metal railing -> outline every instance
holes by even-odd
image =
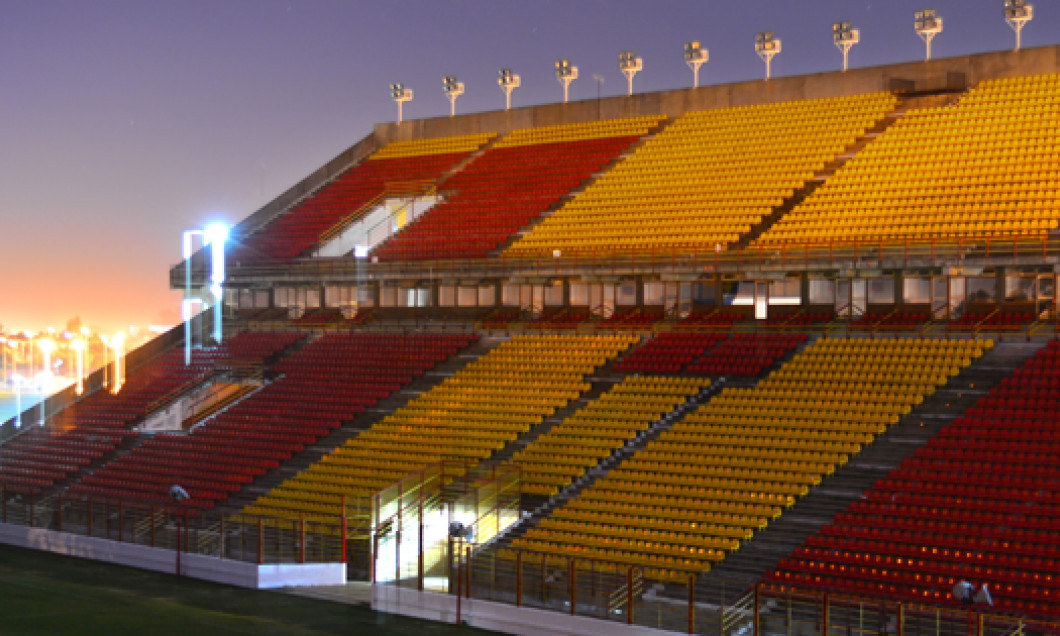
[[[561,276],[574,273],[605,276],[615,276],[667,272],[691,274],[777,272],[813,270],[874,269],[966,265],[988,266],[1060,261],[1060,239],[1043,233],[1030,236],[1001,238],[973,237],[949,240],[900,240],[842,241],[733,248],[720,251],[658,250],[635,249],[628,253],[601,255],[597,254],[523,257],[387,262],[374,263],[352,258],[313,258],[279,264],[230,267],[230,284],[243,280],[275,280],[316,278],[377,280],[468,277]],[[194,279],[201,282],[209,272],[205,267],[193,268]],[[182,286],[184,281],[173,279],[173,285]]]
[[[226,515],[179,505],[153,505],[121,500],[54,495],[38,499],[15,493],[0,486],[0,522],[132,544],[258,564],[345,562],[346,553],[343,540],[344,520],[340,518],[329,519],[307,518],[290,519],[250,515]]]

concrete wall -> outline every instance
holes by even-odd
[[[985,79],[1023,75],[1060,72],[1060,45],[1011,51],[996,52],[921,62],[852,69],[846,72],[832,72],[735,83],[665,91],[534,106],[497,111],[375,125],[374,135],[381,145],[392,141],[486,132],[505,133],[519,128],[648,114],[666,114],[674,118],[690,110],[804,99],[812,99],[893,89],[896,83],[915,91],[936,90],[951,87],[955,77],[962,76],[968,87]]]
[[[519,608],[512,605],[467,598],[461,600],[460,622],[475,627],[504,633],[531,636],[546,634],[561,636],[596,636],[603,633],[613,636],[662,636],[673,632],[586,617],[572,616],[559,612],[530,608]],[[398,614],[451,624],[456,623],[456,597],[452,595],[414,590],[385,585],[374,585],[372,591],[372,609],[389,613]]]
[[[0,524],[0,543],[154,571],[172,574],[176,572],[176,555],[175,551],[58,532],[50,530],[5,524]],[[261,565],[192,554],[181,554],[181,575],[188,577],[247,588],[262,589],[297,586],[340,585],[346,583],[346,563]]]

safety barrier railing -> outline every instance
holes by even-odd
[[[697,585],[699,572],[677,568],[663,571],[655,567],[571,555],[562,556],[521,549],[477,550],[465,545],[453,570],[453,593],[468,599],[481,599],[593,618],[684,633],[734,634],[738,632],[724,628],[725,598],[739,596],[734,590],[742,590],[747,586],[734,583],[728,584],[728,592],[721,589],[705,589]],[[712,588],[725,587],[725,582],[712,581]]]
[[[0,486],[0,522],[138,545],[259,564],[344,562],[346,555],[343,538],[344,520],[340,518],[285,518],[249,515],[225,515],[175,503],[171,505],[150,505],[129,500],[52,495],[38,499],[22,495]]]
[[[1060,258],[1060,239],[1044,233],[1030,236],[998,238],[972,237],[954,239],[847,241],[754,246],[716,251],[634,249],[626,253],[565,254],[534,257],[384,262],[378,263],[346,257],[305,259],[279,264],[241,266],[233,262],[229,267],[229,280],[258,279],[280,280],[325,277],[361,278],[368,280],[474,276],[503,277],[515,274],[534,276],[560,276],[574,272],[604,276],[634,275],[640,273],[677,272],[702,274],[736,272],[746,273],[792,271],[814,269],[872,269],[950,265],[981,265],[1033,263]],[[209,272],[204,265],[193,270],[195,280],[202,280]],[[183,277],[174,283],[184,285]]]
[[[754,622],[747,634],[808,635],[849,634],[855,636],[865,636],[881,634],[936,636],[955,634],[974,636],[1008,636],[1012,634],[1060,634],[1060,622],[1048,621],[1000,614],[989,606],[948,604],[944,605],[931,605],[878,597],[864,598],[764,584],[759,584],[754,591]]]

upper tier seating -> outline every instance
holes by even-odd
[[[70,491],[81,495],[137,501],[154,505],[168,504],[167,490],[172,483],[184,486],[192,496],[185,506],[195,509],[208,509],[244,486],[388,396],[460,350],[475,338],[468,335],[398,335],[365,333],[361,334],[326,334],[272,367],[281,377],[194,430],[191,435],[155,435],[71,487]]]
[[[757,245],[775,246],[838,241],[952,241],[995,237],[1038,236],[1056,228],[1060,220],[1060,182],[1055,171],[1060,159],[1060,74],[983,81],[955,105],[911,110],[861,151],[796,208],[784,216],[758,239]]]
[[[685,369],[685,373],[718,376],[757,376],[808,339],[807,335],[799,333],[735,333],[703,357],[689,364]]]
[[[503,343],[428,392],[415,399],[301,473],[288,480],[245,509],[246,513],[284,516],[335,517],[341,514],[341,498],[370,495],[413,473],[445,459],[460,460],[472,465],[486,458],[591,388],[584,378],[636,341],[630,336],[522,335]]]
[[[805,101],[794,101],[687,112],[603,176],[505,251],[506,258],[550,257],[557,248],[566,258],[636,253],[713,253],[734,243],[809,180],[893,108],[896,99],[889,92]]]
[[[649,577],[685,579],[688,570],[705,570],[774,517],[880,433],[981,353],[981,345],[973,341],[844,340],[819,339],[753,388],[727,388],[553,513],[553,518],[572,522],[561,529],[545,526],[531,528],[511,545],[553,554],[606,559],[645,566]]]
[[[935,605],[954,605],[949,593],[958,579],[989,585],[994,601],[993,612],[1022,614],[1040,618],[1060,619],[1060,497],[1056,485],[1060,463],[1060,345],[1054,340],[915,453],[791,555],[767,578],[773,582],[873,597],[885,596]]]
[[[184,365],[184,350],[172,349],[129,373],[126,381],[117,394],[102,390],[91,393],[53,417],[49,426],[28,431],[0,447],[0,484],[9,492],[37,495],[52,487],[111,452],[126,439],[136,435],[129,427],[147,415],[149,406],[190,383],[196,382],[212,371],[219,352],[215,350],[195,350],[191,366]]]
[[[638,117],[518,130],[508,135],[440,186],[440,190],[451,193],[446,201],[435,206],[372,253],[381,261],[470,258],[483,258],[506,242],[517,232],[612,161],[632,143],[658,124],[660,117]]]
[[[561,422],[513,456],[510,461],[521,468],[520,477],[523,493],[550,496],[621,447],[710,384],[707,379],[663,377],[629,377],[596,400]]]
[[[658,373],[677,374],[688,364],[702,355],[704,351],[714,346],[726,338],[726,334],[716,333],[684,333],[666,332],[659,334],[645,344],[639,347],[614,366],[615,371],[650,373]]]
[[[250,234],[242,237],[238,226],[233,232],[233,247],[228,255],[228,262],[235,265],[250,265],[286,263],[302,255],[317,243],[325,233],[337,226],[363,216],[381,196],[420,195],[442,175],[491,139],[493,135],[487,134],[391,143],[324,186],[310,197]]]

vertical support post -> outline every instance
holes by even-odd
[[[627,624],[632,625],[634,621],[634,603],[633,580],[633,566],[627,566]]]
[[[109,500],[104,500],[105,533],[104,538],[108,540],[110,539],[110,519],[109,515],[110,509],[109,504]]]
[[[123,534],[124,520],[124,507],[123,502],[119,499],[118,506],[117,520],[118,524],[118,541],[123,543]]]
[[[376,567],[376,563],[378,552],[378,535],[374,528],[372,531],[372,539],[371,546],[372,548],[369,561],[370,577],[371,582],[375,585],[377,578]]]
[[[86,500],[87,512],[87,536],[91,537],[93,533],[93,511],[92,502],[91,498]]]
[[[828,593],[823,594],[822,613],[822,634],[828,634],[829,632],[830,609],[829,602],[829,597]]]
[[[184,551],[190,551],[190,536],[190,527],[188,521],[188,511],[185,509],[183,513],[184,537]]]
[[[523,554],[522,550],[518,550],[516,554],[515,572],[516,580],[516,607],[521,607],[522,595],[522,554]]]
[[[760,586],[756,583],[753,589],[752,625],[752,636],[759,636],[759,617],[760,595]]]
[[[342,495],[341,526],[341,561],[344,563],[348,563],[347,544],[347,533],[348,529],[347,510],[347,500],[346,495]]]
[[[57,498],[57,515],[56,519],[57,529],[58,532],[62,532],[63,528],[63,505],[62,496],[60,493]]]
[[[465,548],[465,573],[466,579],[465,584],[466,596],[470,601],[471,595],[471,567],[472,549],[470,545]]]
[[[905,611],[905,607],[904,603],[899,603],[898,608],[896,631],[896,636],[904,636],[904,627]]]
[[[258,529],[257,556],[257,563],[260,565],[264,563],[264,530],[263,519],[259,517],[257,531]]]
[[[456,557],[456,623],[457,625],[461,624],[461,613],[462,591],[461,587],[462,579],[462,574],[460,553],[458,549],[455,553]]]
[[[150,511],[150,544],[153,549],[156,543],[156,530],[155,521],[156,517],[154,504],[152,505]]]
[[[175,567],[175,575],[180,578],[181,574],[181,542],[182,524],[179,515],[177,518],[177,529],[175,551],[176,555],[175,556],[176,560]]]
[[[695,574],[688,574],[688,634],[695,634]]]
[[[422,490],[422,485],[420,501],[418,505],[418,536],[417,565],[417,570],[418,590],[423,591],[424,587],[425,564],[424,561],[424,532],[423,513]]]
[[[222,515],[220,519],[219,535],[220,543],[220,558],[225,560],[226,556],[226,539],[225,516]]]
[[[573,558],[568,558],[568,587],[569,593],[570,613],[573,617],[575,614],[576,601],[575,578],[575,563]]]
[[[306,527],[304,514],[300,514],[299,527],[299,563],[304,564],[306,561]]]

